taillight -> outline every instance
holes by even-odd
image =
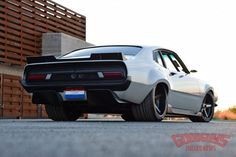
[[[29,74],[28,76],[28,80],[31,81],[41,81],[46,79],[47,74]]]
[[[124,74],[121,72],[103,72],[103,75],[105,79],[123,79],[124,78]]]

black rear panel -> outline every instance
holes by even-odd
[[[91,53],[90,57],[85,57],[66,58],[62,57],[59,59],[58,59],[54,56],[47,56],[31,57],[27,57],[27,62],[28,64],[37,63],[53,62],[70,61],[77,61],[94,60],[124,60],[124,56],[123,56],[122,52],[113,52],[111,53]]]
[[[52,90],[61,91],[67,88],[82,87],[86,89],[104,89],[123,90],[127,88],[130,82],[127,79],[127,72],[126,65],[121,61],[64,61],[60,61],[62,62],[56,61],[58,62],[39,63],[35,64],[30,64],[25,67],[24,76],[22,82],[23,87],[29,92],[33,92],[39,90]]]

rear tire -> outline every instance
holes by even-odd
[[[203,114],[200,116],[192,116],[188,118],[193,122],[210,122],[212,119],[214,115],[214,107],[215,107],[213,96],[211,93],[208,93],[205,97],[203,101],[201,111],[199,111]]]
[[[135,120],[140,121],[162,121],[166,114],[167,108],[167,93],[166,89],[162,86],[158,86],[152,90],[141,104],[134,105],[132,106],[132,110]]]
[[[123,113],[121,116],[122,119],[126,121],[135,121],[135,118],[132,112],[125,112],[127,113]]]
[[[76,110],[75,106],[69,105],[60,104],[56,105],[47,104],[46,106],[45,104],[46,111],[48,115],[49,118],[55,121],[75,121],[82,115],[77,111],[79,110]]]

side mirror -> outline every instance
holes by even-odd
[[[194,73],[198,72],[196,71],[198,70],[192,70],[189,72]]]

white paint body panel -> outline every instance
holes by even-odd
[[[172,107],[171,112],[178,114],[196,114],[200,111],[203,100],[205,96],[210,90],[214,92],[212,87],[206,83],[198,79],[191,76],[191,73],[187,74],[183,72],[179,72],[173,76],[168,75],[172,72],[165,68],[154,61],[153,56],[153,51],[159,49],[159,47],[144,47],[136,56],[124,61],[127,67],[128,72],[128,76],[131,81],[129,88],[125,91],[114,91],[118,98],[124,101],[132,102],[138,104],[142,103],[145,98],[158,83],[164,83],[168,86],[169,90],[168,97],[168,102]],[[217,99],[215,97],[215,102]]]

